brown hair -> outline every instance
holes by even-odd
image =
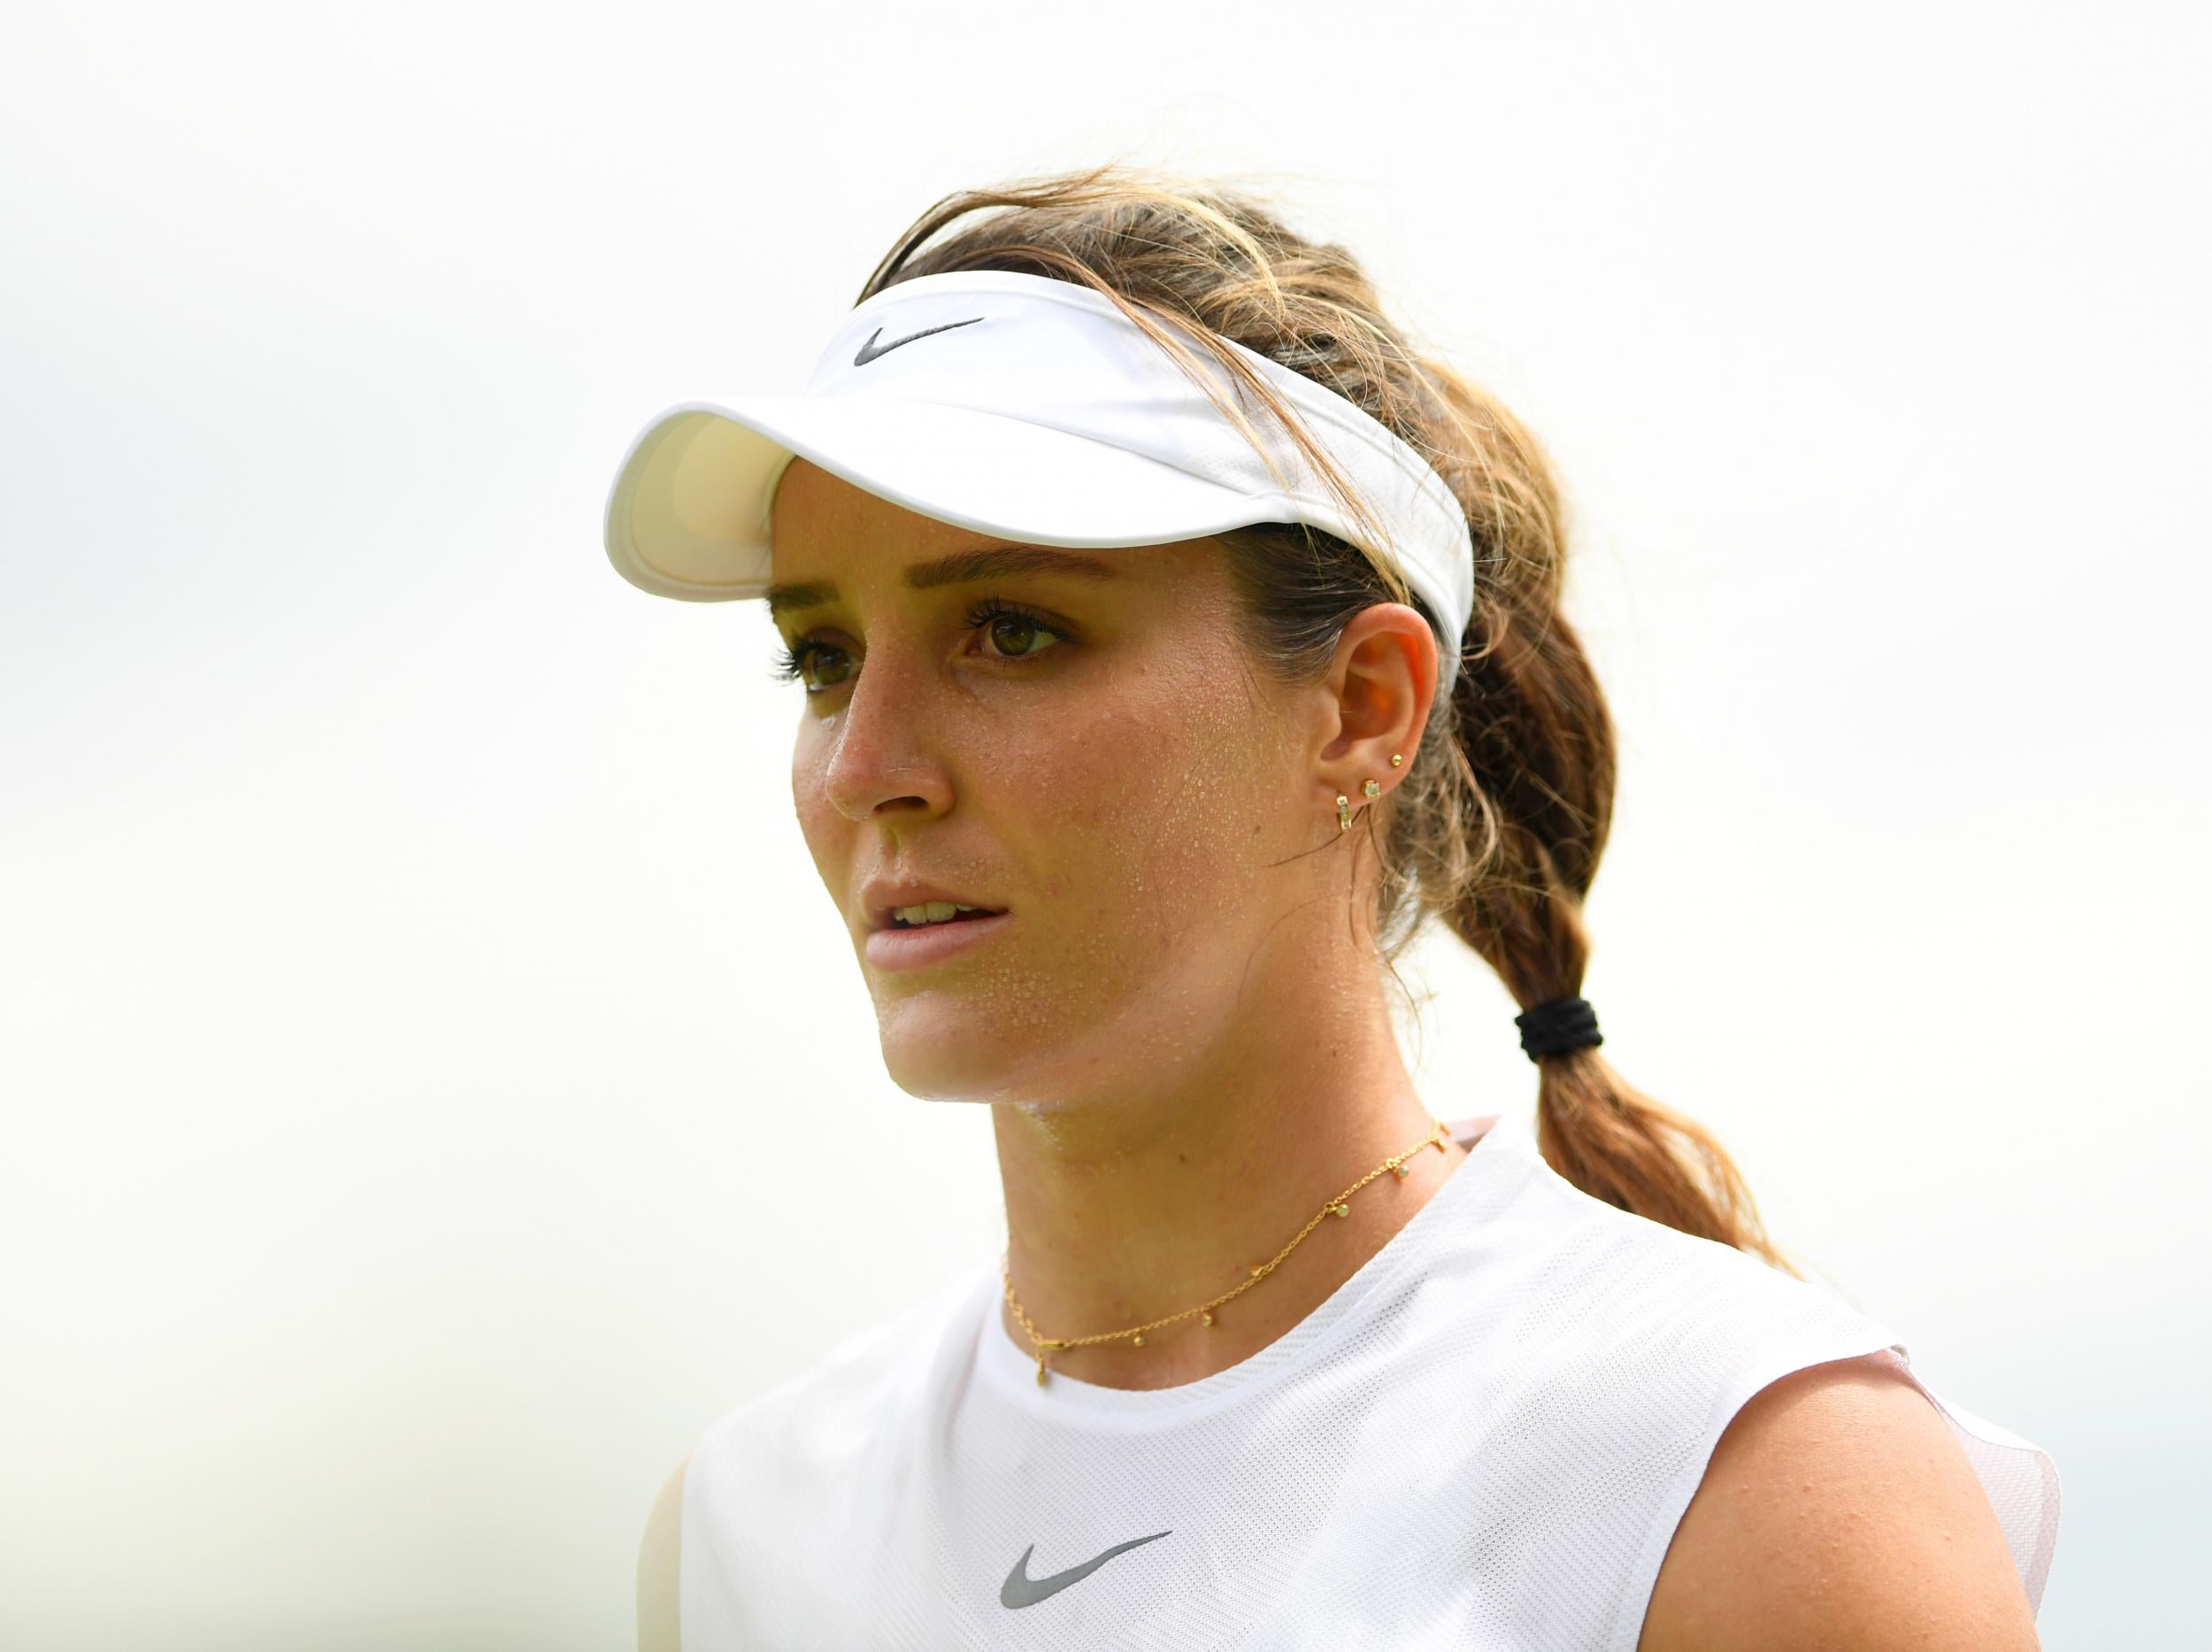
[[[1156,317],[1179,322],[1273,416],[1366,528],[1375,525],[1279,395],[1219,340],[1229,340],[1345,396],[1428,458],[1465,509],[1475,549],[1476,597],[1452,694],[1438,701],[1409,769],[1382,810],[1363,813],[1379,864],[1376,934],[1389,962],[1434,913],[1490,964],[1524,1009],[1579,994],[1589,949],[1582,907],[1608,836],[1617,768],[1611,718],[1587,657],[1558,605],[1568,541],[1561,492],[1547,456],[1531,433],[1490,394],[1421,350],[1387,319],[1371,280],[1345,248],[1300,237],[1252,193],[1114,164],[945,196],[907,228],[868,279],[860,297],[926,273],[976,270],[1016,271],[1079,283],[1105,296],[1189,370],[1196,367]],[[1539,1060],[1538,1145],[1561,1176],[1616,1207],[1745,1250],[1802,1278],[1765,1235],[1740,1172],[1702,1126],[1628,1086],[1594,1047]],[[1304,525],[1266,524],[1222,535],[1253,656],[1284,682],[1316,681],[1330,665],[1341,628],[1366,605],[1399,601],[1431,615],[1388,561]],[[1240,411],[1200,380],[1218,406],[1249,432]]]

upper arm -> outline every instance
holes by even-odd
[[[2032,1614],[1990,1501],[1946,1420],[1910,1379],[1878,1354],[1808,1367],[1767,1386],[1740,1410],[1721,1438],[1666,1554],[1646,1616],[1638,1652],[1764,1652],[1778,1646],[1859,1652],[1908,1646],[1928,1652],[2032,1652],[2039,1646]]]
[[[680,1542],[683,1488],[688,1461],[688,1453],[656,1498],[646,1521],[637,1566],[638,1652],[679,1652],[678,1586]]]

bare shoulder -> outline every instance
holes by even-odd
[[[1928,1652],[2032,1652],[2041,1643],[1994,1511],[1948,1424],[1911,1379],[1879,1354],[1809,1366],[1768,1385],[1740,1409],[1721,1438],[1663,1563],[1637,1648],[1641,1652],[1736,1652],[1788,1646],[1859,1652],[1909,1646]]]
[[[648,1516],[639,1553],[637,1573],[638,1652],[679,1652],[678,1576],[683,1487],[689,1458],[687,1453],[656,1498]]]

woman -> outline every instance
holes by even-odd
[[[608,507],[610,555],[644,589],[696,601],[765,595],[803,695],[792,779],[805,841],[859,954],[892,1079],[914,1095],[990,1103],[1010,1234],[1004,1256],[712,1425],[661,1497],[640,1560],[641,1640],[699,1652],[742,1648],[2028,1648],[2056,1533],[2057,1478],[2044,1452],[1927,1390],[1893,1334],[1795,1273],[1763,1235],[1735,1166],[1703,1130],[1627,1087],[1599,1053],[1580,909],[1608,834],[1615,761],[1606,704],[1559,601],[1564,549],[1558,490],[1537,443],[1497,402],[1410,344],[1343,249],[1303,240],[1250,198],[1114,167],[945,199],[898,238],[799,396],[686,404],[655,419],[626,455]],[[1433,916],[1499,972],[1539,1076],[1535,1131],[1511,1116],[1436,1120],[1409,1082],[1389,1018],[1388,963]]]

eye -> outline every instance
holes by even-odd
[[[983,657],[1013,661],[1031,658],[1070,642],[1070,632],[1047,616],[993,596],[976,602],[966,610],[964,618],[968,630],[981,632],[990,640],[991,650]],[[810,696],[849,683],[856,664],[853,654],[843,647],[810,634],[775,649],[771,673],[779,681],[803,681]]]
[[[984,631],[1005,658],[1032,657],[1067,640],[1065,633],[1042,615],[995,597],[980,600],[967,611],[967,622],[971,629]],[[1041,633],[1054,640],[1043,647],[1032,646]]]
[[[804,680],[807,693],[812,695],[827,688],[841,686],[850,669],[850,657],[845,649],[814,638],[803,637],[777,650],[772,664],[772,675],[779,681]],[[808,673],[818,660],[824,661],[822,669],[830,673],[827,680],[820,680]]]

